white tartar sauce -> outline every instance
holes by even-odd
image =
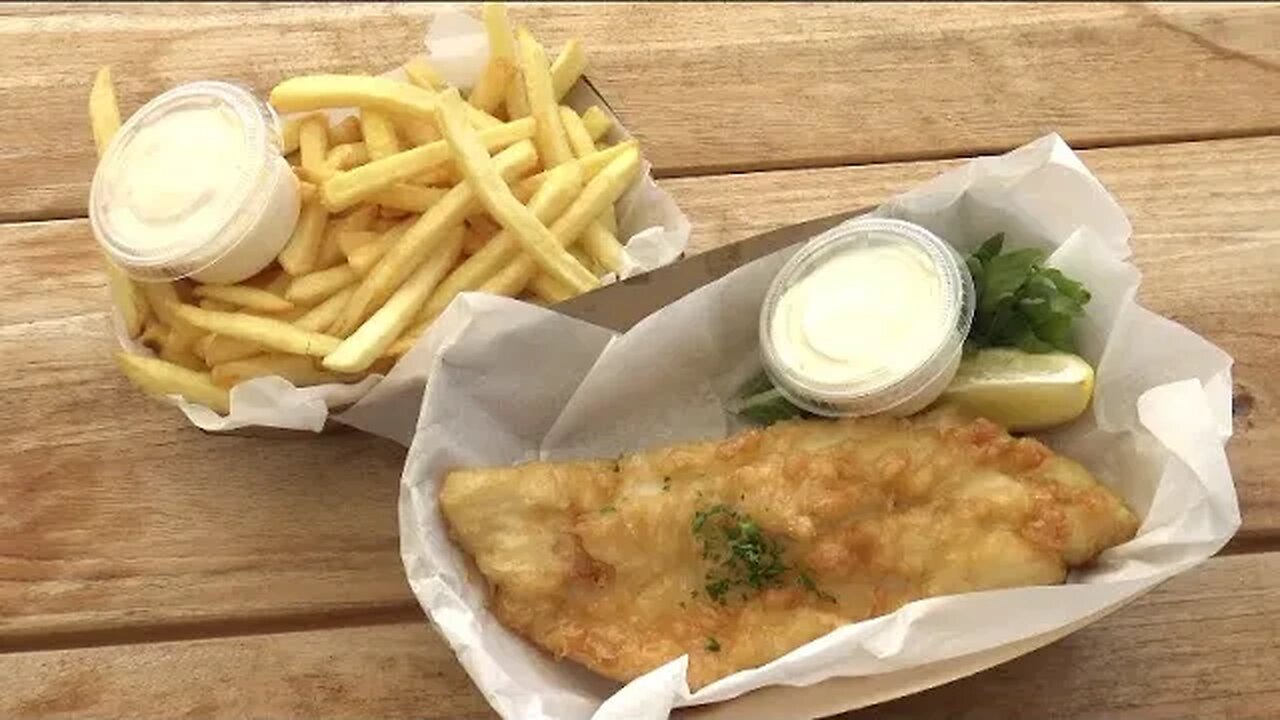
[[[937,267],[925,252],[907,244],[843,248],[830,256],[785,291],[779,299],[771,321],[770,336],[779,361],[796,374],[822,386],[882,380],[889,381],[910,374],[930,359],[947,338],[950,308]]]

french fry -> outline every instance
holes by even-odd
[[[104,153],[111,140],[120,128],[121,122],[119,110],[109,66],[103,66],[96,74],[89,96],[89,115],[92,132],[99,157]]]
[[[374,240],[352,249],[348,257],[348,262],[362,277],[368,274],[392,245],[416,223],[417,218],[407,218],[394,225]]]
[[[383,189],[367,197],[368,202],[378,205],[384,208],[391,208],[407,212],[421,213],[426,211],[440,200],[447,191],[443,188],[427,187],[405,183],[399,183]]]
[[[222,313],[203,310],[197,307],[183,304],[174,309],[179,317],[190,324],[208,331],[248,341],[269,349],[301,355],[323,356],[333,351],[340,342],[339,338],[312,331],[304,330],[286,321],[252,315],[244,313]]]
[[[393,118],[393,122],[400,136],[412,147],[422,146],[439,140],[440,136],[432,124],[418,119]]]
[[[229,413],[230,406],[229,391],[214,384],[209,374],[194,371],[166,361],[118,351],[115,355],[118,366],[128,378],[147,393],[160,396],[178,395],[188,400],[205,406],[221,414]]]
[[[588,183],[581,194],[551,227],[551,232],[557,241],[569,245],[576,241],[599,214],[601,208],[611,206],[639,173],[640,164],[639,153],[634,149],[630,149],[617,158]],[[534,261],[526,255],[515,260],[478,288],[484,292],[516,297],[538,273],[538,268]]]
[[[353,115],[345,118],[336,124],[329,126],[328,130],[329,144],[335,146],[351,143],[360,142],[363,138],[359,119]]]
[[[157,318],[152,318],[145,323],[144,328],[138,338],[139,342],[157,351],[162,347],[170,332],[169,327],[161,322]]]
[[[174,283],[148,282],[137,285],[147,300],[148,307],[160,322],[171,330],[163,339],[163,344],[171,344],[178,348],[186,348],[196,341],[202,333],[177,315],[174,309],[182,302]]]
[[[551,233],[530,210],[517,200],[473,131],[466,123],[461,109],[463,105],[455,90],[440,94],[439,125],[455,156],[455,161],[479,200],[496,220],[514,235],[524,248],[546,271],[581,293],[598,286],[599,280],[566,252]],[[554,105],[552,109],[558,120],[558,110]]]
[[[287,156],[296,153],[299,149],[300,129],[303,122],[312,115],[297,115],[282,120],[281,131],[281,153]]]
[[[390,248],[373,269],[366,275],[339,319],[330,329],[331,334],[346,337],[370,316],[444,239],[452,228],[463,221],[476,201],[476,194],[468,184],[459,184],[446,193],[444,197],[418,219]],[[507,148],[493,158],[490,166],[497,167],[498,181],[527,172],[536,162],[536,155],[531,142],[526,140]],[[453,99],[461,106],[456,90],[451,90]]]
[[[391,114],[432,120],[436,102],[435,94],[411,84],[397,81],[389,78],[357,75],[312,75],[292,78],[279,83],[270,94],[270,103],[280,112],[299,112],[332,108],[352,107],[369,108]],[[502,124],[495,117],[468,105],[467,120],[477,127],[482,128]]]
[[[529,284],[535,295],[549,304],[552,304],[566,300],[574,296],[573,291],[549,275],[539,274],[532,279]]]
[[[506,89],[514,72],[514,67],[509,59],[499,57],[491,55],[467,99],[472,106],[489,113],[495,112],[505,101]]]
[[[419,317],[423,319],[435,318],[459,292],[477,289],[490,277],[519,255],[522,244],[508,231],[502,230],[480,250],[459,265],[440,285],[424,305]],[[572,163],[555,168],[530,201],[528,207],[541,222],[550,223],[569,207],[582,188],[582,174],[580,168]]]
[[[448,144],[442,140],[401,152],[334,176],[322,184],[321,195],[325,204],[333,212],[338,212],[366,199],[378,191],[402,182],[406,182],[449,161],[451,156]],[[486,151],[496,151],[533,136],[536,125],[534,119],[524,119],[479,132]]]
[[[519,60],[504,3],[498,2],[484,2],[481,12],[489,43],[491,58],[504,60],[511,68],[505,93],[505,103],[508,119],[513,120],[529,116],[528,104],[525,95],[524,82],[519,69]]]
[[[604,150],[600,150],[577,161],[581,168],[585,179],[589,180],[593,178],[610,163],[628,151],[633,149],[638,152],[638,141],[630,140],[610,147]],[[550,171],[543,172],[520,181],[512,189],[513,193],[523,202],[527,201],[546,179]]]
[[[281,312],[293,309],[294,303],[288,299],[278,296],[263,289],[245,285],[200,285],[195,288],[194,294],[197,298],[218,300],[242,308],[255,310],[268,313]]]
[[[370,160],[370,152],[364,142],[358,141],[332,147],[326,152],[324,165],[325,169],[332,173],[343,171],[365,164]]]
[[[623,247],[616,237],[598,221],[590,224],[583,232],[579,240],[579,246],[593,259],[606,269],[613,272],[618,272],[622,269],[625,252]]]
[[[573,159],[561,120],[544,49],[524,27],[516,30],[516,41],[520,56],[520,67],[524,82],[530,113],[537,123],[534,138],[543,166],[553,167]],[[442,131],[447,138],[448,134],[442,126]]]
[[[331,224],[337,231],[364,230],[370,227],[377,216],[377,208],[373,205],[364,205],[345,215],[333,219]]]
[[[599,219],[600,223],[612,238],[606,237],[595,231],[591,232],[583,238],[583,243],[596,259],[615,272],[620,268],[612,264],[608,258],[601,257],[596,251],[606,252],[620,261],[621,246],[616,242],[617,225],[614,207],[610,206],[603,211]],[[561,106],[560,113],[569,143],[576,157],[580,159],[596,154],[595,144],[579,115],[572,108]]]
[[[461,251],[463,228],[456,225],[444,241],[371,317],[363,323],[334,351],[325,357],[321,364],[329,370],[354,373],[366,370],[403,332],[412,321],[422,304],[456,261]]]
[[[582,75],[586,67],[586,58],[582,43],[578,39],[574,38],[569,40],[551,65],[550,71],[553,87],[554,97],[557,103],[565,96]]]
[[[602,110],[597,106],[592,106],[582,113],[582,120],[593,141],[598,141],[603,137],[612,129],[613,123],[612,119]]]
[[[265,278],[261,286],[263,289],[277,296],[282,296],[292,281],[292,277],[282,269],[273,269],[270,274]],[[251,284],[247,282],[243,284]]]
[[[321,203],[312,203],[303,206],[298,222],[291,237],[278,257],[278,261],[287,273],[295,277],[304,275],[315,269],[329,214]]]
[[[254,356],[262,353],[266,350],[255,343],[232,337],[216,334],[207,334],[202,340],[203,344],[202,355],[207,365],[213,366]]]
[[[145,321],[150,313],[146,298],[137,284],[114,262],[104,256],[107,272],[109,287],[114,305],[119,312],[126,331],[130,337],[137,337],[142,333]]]
[[[368,150],[368,157],[374,161],[397,153],[401,150],[395,127],[389,116],[367,107],[360,110],[360,123],[365,145]]]
[[[419,87],[434,92],[439,92],[447,86],[447,82],[443,78],[428,62],[425,57],[417,56],[408,61],[404,66],[404,70],[410,82]]]
[[[298,184],[299,199],[301,203],[308,203],[315,202],[318,198],[318,187],[316,184],[299,179]]]
[[[322,173],[326,171],[326,157],[328,150],[327,122],[322,115],[314,115],[304,119],[299,128],[299,147],[301,167],[313,173]]]
[[[258,377],[271,376],[280,376],[297,387],[301,387],[332,383],[350,382],[353,378],[319,369],[312,358],[305,356],[272,353],[255,356],[214,366],[211,371],[211,380],[220,387],[230,388],[241,382]]]
[[[237,306],[233,304],[211,299],[203,299],[197,305],[203,309],[219,311],[233,311],[237,309]],[[206,338],[211,337],[206,334]]]
[[[293,321],[294,325],[303,330],[314,332],[324,332],[337,317],[354,292],[354,287],[347,287],[333,295]]]
[[[338,291],[356,282],[360,276],[346,263],[328,269],[311,273],[294,279],[285,293],[285,298],[292,303],[304,305],[312,305],[329,297]]]
[[[162,346],[159,355],[160,359],[191,370],[202,373],[207,370],[205,362],[193,352],[194,344],[187,347],[181,347],[177,344],[171,343]]]
[[[349,257],[355,250],[363,246],[376,242],[383,234],[373,230],[343,230],[336,233],[337,242],[344,255]]]

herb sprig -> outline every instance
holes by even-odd
[[[966,344],[969,350],[985,347],[1015,347],[1027,352],[1040,353],[1055,351],[1075,352],[1071,330],[1074,320],[1084,314],[1084,306],[1092,299],[1089,291],[1080,283],[1068,277],[1058,270],[1044,266],[1045,255],[1041,250],[1030,248],[1003,252],[1004,234],[1000,233],[987,240],[966,261],[976,289],[975,316]]]

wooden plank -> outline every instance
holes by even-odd
[[[1272,109],[1280,105],[1280,5],[918,4],[887,7],[874,4],[590,4],[513,7],[512,17],[528,24],[553,47],[577,35],[589,45],[591,77],[645,146],[657,170],[665,175],[957,156],[1012,147],[1048,130],[1057,130],[1079,147],[1264,134],[1280,127]],[[379,72],[420,49],[425,18],[435,11],[429,4],[196,4],[152,6],[75,3],[0,10],[0,103],[7,120],[0,165],[0,220],[78,216],[84,214],[94,155],[85,112],[88,84],[98,65],[112,64],[126,114],[157,93],[185,81],[215,77],[243,82],[263,92],[286,76],[324,71]]]
[[[0,717],[278,717],[495,718],[441,639],[420,620],[389,625],[156,644],[114,646],[0,656]],[[880,707],[841,715],[842,720],[905,718],[1187,718],[1198,717],[1273,718],[1280,714],[1280,680],[1272,670],[1280,663],[1280,641],[1274,622],[1280,608],[1280,552],[1214,559],[1159,588],[1124,609],[1048,647],[978,675]]]
[[[278,440],[208,436],[187,428],[178,412],[142,398],[121,378],[106,356],[112,342],[104,320],[105,300],[85,221],[0,226],[0,343],[0,395],[6,403],[0,426],[0,497],[14,498],[0,515],[0,636],[30,645],[52,637],[125,632],[131,627],[211,626],[225,619],[268,624],[295,617],[409,606],[396,552],[395,505],[400,450],[357,434]],[[1280,530],[1280,432],[1275,307],[1280,307],[1280,230],[1274,198],[1280,195],[1280,137],[1091,151],[1084,157],[1135,217],[1137,261],[1147,274],[1143,295],[1150,305],[1216,340],[1236,356],[1240,402],[1231,454],[1243,505],[1246,538],[1264,540]],[[936,162],[819,170],[759,173],[663,181],[687,210],[696,228],[695,249],[705,249],[774,226],[878,201],[953,164]]]

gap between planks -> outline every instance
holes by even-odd
[[[847,167],[871,167],[883,165],[967,159],[983,156],[999,155],[1015,149],[1019,145],[993,145],[929,152],[876,155],[861,154],[839,155],[797,159],[792,161],[686,166],[652,169],[655,179],[671,179],[725,176],[780,171],[814,170]],[[1069,141],[1071,148],[1077,152],[1092,150],[1165,146],[1229,140],[1252,139],[1280,136],[1280,124],[1266,128],[1212,133],[1174,133],[1103,139],[1086,137]],[[42,213],[37,211],[12,217],[0,216],[0,227],[25,223],[71,221],[87,218],[87,213],[67,214]]]
[[[208,619],[147,625],[61,631],[40,630],[34,633],[0,637],[0,656],[12,653],[50,651],[113,646],[195,641],[213,639],[291,633],[397,624],[416,621],[429,622],[417,602],[405,601],[317,613],[292,613],[252,617]],[[1238,535],[1214,556],[1205,561],[1231,556],[1280,552],[1280,532]]]

